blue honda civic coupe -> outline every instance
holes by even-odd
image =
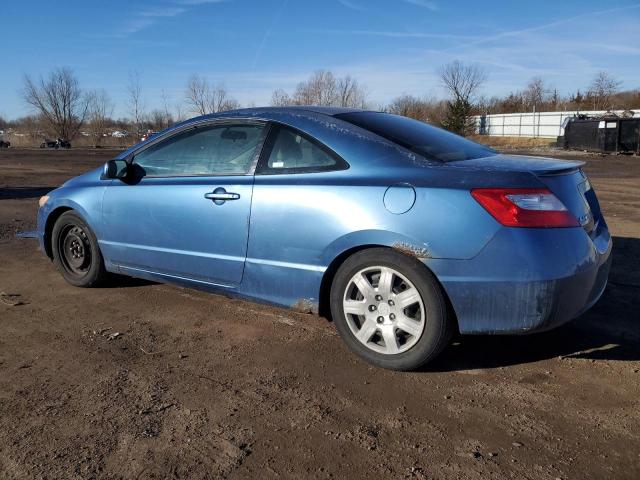
[[[387,369],[415,370],[435,357],[447,344],[453,334],[512,334],[546,330],[577,317],[596,302],[606,287],[612,242],[595,194],[579,162],[500,154],[486,147],[418,121],[386,113],[322,107],[289,107],[245,109],[194,118],[173,126],[105,163],[104,167],[72,179],[40,200],[37,229],[41,247],[70,284],[81,287],[97,286],[113,273],[215,291],[331,317],[345,343],[365,360]]]

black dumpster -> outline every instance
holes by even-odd
[[[620,119],[619,126],[619,151],[626,152],[635,152],[636,154],[640,154],[640,118],[630,118],[628,119]]]
[[[571,118],[565,127],[564,137],[560,139],[564,148],[606,153],[640,153],[640,118],[603,117],[599,118]]]

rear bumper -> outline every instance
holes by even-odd
[[[432,260],[426,262],[439,279],[450,299],[457,316],[460,333],[472,334],[501,333],[507,334],[539,332],[556,327],[578,316],[595,304],[605,289],[610,268],[612,243],[609,231],[604,227],[592,238],[582,228],[546,229],[525,229],[503,228],[475,258],[466,261],[450,260]]]

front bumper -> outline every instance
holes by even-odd
[[[46,224],[50,214],[51,214],[54,209],[54,201],[50,198],[48,202],[38,208],[35,234],[38,241],[40,250],[47,256],[51,258],[50,252],[50,248],[46,245],[47,239],[45,238]]]
[[[432,260],[426,262],[441,282],[452,304],[457,317],[460,332],[468,334],[529,333],[551,329],[577,317],[597,302],[605,289],[610,268],[612,243],[608,230],[605,225],[591,237],[582,228],[540,229],[502,228],[478,255],[470,260]]]

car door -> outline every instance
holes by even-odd
[[[318,289],[326,266],[322,254],[333,241],[367,223],[367,217],[360,214],[362,208],[353,204],[351,194],[345,187],[347,162],[305,133],[284,125],[273,124],[256,170],[248,254],[243,287],[254,295],[266,298],[277,303],[292,305],[302,299],[317,301]]]
[[[144,272],[226,286],[235,286],[241,283],[246,255],[253,185],[253,170],[263,142],[266,130],[263,123],[234,121],[192,127],[155,142],[135,152],[131,161],[133,170],[141,178],[127,182],[115,179],[105,190],[103,201],[103,238],[100,243],[106,259],[116,264],[120,272],[134,274]]]

